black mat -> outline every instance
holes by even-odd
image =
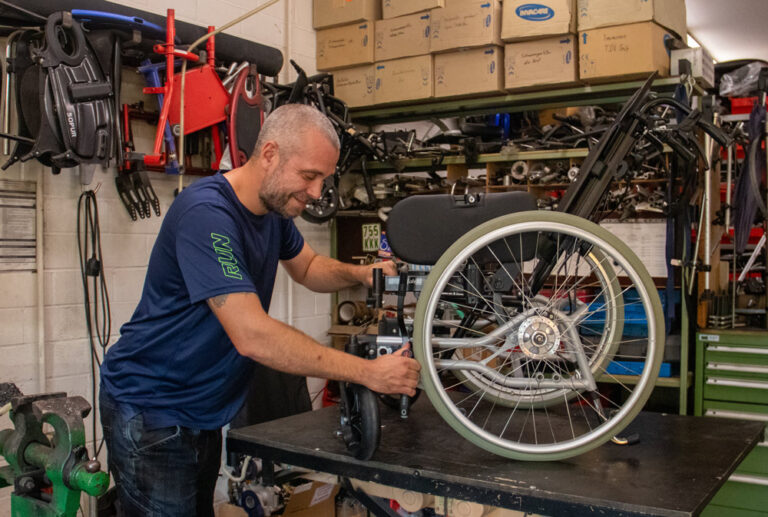
[[[758,422],[649,413],[641,413],[623,434],[640,433],[640,443],[627,447],[606,444],[576,458],[553,462],[521,462],[498,457],[474,446],[454,432],[436,413],[425,396],[416,403],[409,420],[401,421],[394,410],[381,406],[383,428],[381,445],[372,461],[362,462],[349,457],[342,442],[333,435],[338,426],[338,409],[330,408],[230,431],[227,441],[228,451],[245,453],[265,459],[397,487],[516,510],[554,516],[575,515],[697,515],[751,449],[762,439],[764,424]]]

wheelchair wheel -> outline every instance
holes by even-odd
[[[636,255],[619,239],[592,222],[567,214],[548,212],[525,212],[503,216],[478,226],[464,235],[443,254],[425,282],[414,316],[414,354],[422,365],[422,382],[427,396],[447,423],[471,442],[498,455],[525,460],[556,460],[578,455],[602,444],[623,429],[636,416],[652,391],[663,355],[664,333],[662,308],[654,283]]]
[[[341,415],[341,432],[348,451],[356,458],[360,460],[369,460],[375,452],[380,442],[381,432],[379,408],[376,395],[366,387],[356,384],[341,383],[342,395],[342,401],[340,409]]]

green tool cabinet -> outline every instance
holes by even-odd
[[[697,334],[696,348],[695,415],[754,420],[768,423],[768,330],[703,330]],[[767,435],[744,460],[702,513],[706,517],[745,517],[768,516],[768,435]]]

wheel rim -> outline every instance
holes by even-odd
[[[484,224],[467,233],[444,253],[425,283],[415,314],[414,353],[422,365],[422,381],[427,395],[449,425],[477,445],[498,454],[519,459],[560,459],[585,452],[611,438],[632,420],[649,396],[660,365],[664,333],[661,305],[654,285],[639,259],[616,237],[589,221],[562,213],[531,212],[504,216]],[[561,256],[538,296],[522,295],[540,256],[546,234],[556,249],[582,250],[567,260]],[[477,311],[496,325],[471,329],[472,338],[462,340],[438,336],[434,330],[451,328],[451,312]],[[634,362],[641,372],[632,382],[607,371],[608,367],[621,369],[624,363],[611,363],[611,359]],[[634,336],[637,318],[647,321],[647,337]],[[594,379],[610,380],[617,400],[603,393],[607,385],[595,385]]]

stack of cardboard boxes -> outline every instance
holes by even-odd
[[[315,27],[317,31],[317,70],[333,71],[336,94],[352,107],[386,103],[480,94],[503,91],[503,49],[500,37],[501,23],[501,0],[378,0],[382,11],[376,11],[375,3],[364,0],[315,0]]]
[[[381,0],[314,0],[313,9],[313,25],[316,31],[316,69],[323,71],[333,71],[336,95],[347,102],[350,107],[371,105],[375,103],[373,94],[374,30],[374,22],[381,18]]]
[[[442,6],[444,0],[414,0],[406,2],[399,0],[382,0],[382,19],[375,23],[375,62],[374,71],[375,83],[374,96],[377,104],[431,98],[434,92],[433,71],[433,64],[430,52],[431,20],[431,8]]]
[[[314,25],[317,30],[317,70],[333,71],[336,94],[352,107],[408,101],[537,89],[642,77],[655,70],[662,76],[669,75],[669,41],[686,35],[685,0],[511,0],[491,0],[314,0]]]
[[[503,13],[502,38],[507,44],[505,48],[505,87],[511,90],[531,89],[546,85],[555,85],[559,86],[576,83],[578,79],[576,29],[576,9],[575,0],[549,0],[541,4],[533,4],[527,0],[505,0]]]
[[[600,82],[621,78],[633,78],[644,77],[656,70],[663,77],[669,75],[671,50],[680,44],[673,41],[678,38],[686,39],[687,31],[685,0],[578,0],[579,54],[580,80],[591,83]]]

